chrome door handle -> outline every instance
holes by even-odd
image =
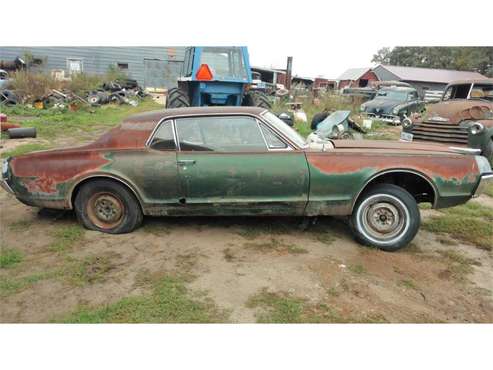
[[[183,160],[179,160],[177,161],[178,165],[184,166],[189,165],[194,165],[196,162],[196,160],[189,159],[185,159]]]

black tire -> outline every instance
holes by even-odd
[[[135,229],[142,223],[143,217],[141,208],[134,194],[125,186],[115,181],[109,180],[93,180],[82,185],[75,198],[74,207],[78,220],[88,229],[113,234],[118,234],[131,232]]]
[[[338,135],[337,139],[342,140],[354,140],[354,137],[352,133],[348,131],[346,131]]]
[[[326,119],[329,114],[328,112],[319,112],[314,115],[311,122],[311,129],[315,131],[319,123]]]
[[[271,103],[267,95],[261,92],[257,91],[251,91],[244,95],[242,102],[242,106],[252,106],[259,107],[267,109],[271,109]]]
[[[418,231],[420,224],[420,214],[417,203],[411,194],[401,187],[391,184],[379,184],[364,192],[359,198],[354,208],[351,218],[351,224],[357,241],[363,244],[372,246],[387,251],[396,251],[404,247],[412,241]],[[385,224],[390,221],[394,223],[386,228]]]
[[[166,108],[175,108],[190,107],[190,100],[187,94],[181,90],[177,88],[173,88],[168,91],[168,96],[166,102]]]

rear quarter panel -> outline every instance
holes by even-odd
[[[419,174],[429,180],[435,188],[436,193],[435,207],[445,206],[448,200],[457,197],[470,197],[479,180],[479,170],[474,156],[446,154],[424,154],[420,152],[409,152],[399,153],[384,151],[372,151],[365,153],[355,150],[335,150],[331,152],[306,152],[310,173],[310,194],[306,214],[311,215],[346,215],[351,214],[353,206],[359,194],[368,182],[382,174],[391,171],[409,171]]]

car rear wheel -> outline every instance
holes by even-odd
[[[96,180],[85,183],[75,197],[75,211],[78,219],[86,228],[112,234],[128,233],[137,228],[142,223],[143,215],[140,206],[136,198],[128,188],[121,184],[110,180]]]
[[[420,224],[420,214],[416,201],[411,194],[401,187],[391,184],[379,184],[363,194],[358,200],[352,214],[351,222],[356,238],[360,243],[376,247],[386,251],[395,251],[404,247],[413,239],[418,231]]]

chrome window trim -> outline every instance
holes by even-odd
[[[293,149],[290,145],[290,144],[285,141],[283,137],[280,137],[277,133],[273,132],[269,126],[266,126],[267,129],[271,131],[275,135],[279,137],[279,139],[287,146],[284,148],[274,148],[269,146],[267,139],[265,136],[261,126],[262,124],[265,125],[265,123],[256,119],[257,123],[259,127],[259,129],[266,145],[268,152],[272,151],[276,152],[283,151],[292,151]]]
[[[178,147],[178,143],[176,139],[176,135],[174,129],[174,123],[173,119],[167,118],[161,118],[161,120],[156,124],[145,144],[145,148],[146,147],[150,149],[160,151],[173,151],[173,149],[165,150],[160,150],[154,149],[150,146],[154,137],[161,126],[165,124],[169,121],[171,124],[173,132],[175,144],[175,148],[174,151],[176,151]]]

